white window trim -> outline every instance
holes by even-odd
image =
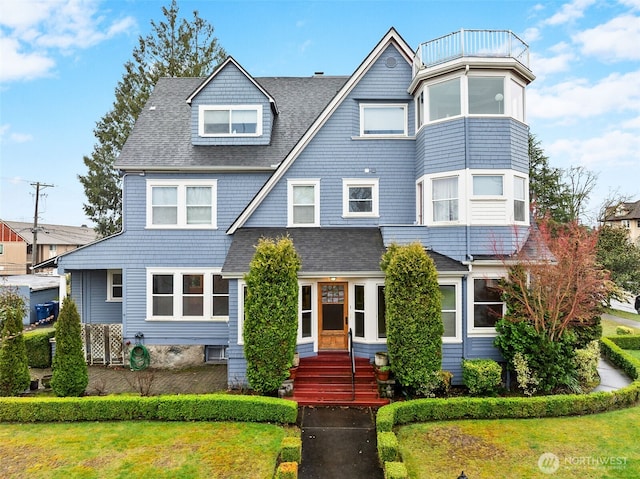
[[[114,284],[113,279],[114,274],[123,274],[123,272],[120,268],[116,270],[107,270],[107,302],[123,302],[123,297],[117,297],[113,296],[113,288]],[[124,297],[124,286],[125,285],[121,284],[122,291]],[[124,276],[122,276],[122,282],[124,282]]]
[[[475,279],[501,279],[506,277],[507,273],[503,270],[484,270],[468,277],[468,316],[467,320],[468,332],[468,336],[479,337],[495,337],[497,334],[495,327],[475,327],[474,316],[475,312],[474,283]],[[503,316],[506,311],[506,306],[503,301]]]
[[[424,110],[424,118],[422,126],[429,124],[434,124],[463,117],[465,114],[465,105],[466,101],[463,96],[466,87],[462,85],[464,76],[457,74],[440,77],[435,80],[425,83],[422,88],[424,92],[424,102],[423,106]],[[429,87],[455,79],[460,77],[460,87],[461,103],[460,114],[432,120],[430,118],[430,106]]]
[[[186,268],[182,269],[170,268],[147,268],[146,273],[146,290],[147,302],[146,321],[163,322],[228,322],[230,316],[212,316],[213,288],[213,275],[221,275],[221,268]],[[203,275],[204,286],[203,288],[204,306],[203,316],[181,316],[182,308],[182,275],[199,274]],[[174,279],[173,282],[173,316],[153,316],[153,275],[172,275]]]
[[[437,226],[456,225],[464,224],[467,210],[465,202],[465,172],[448,172],[436,175],[428,175],[428,180],[424,180],[424,191],[423,189],[424,205],[423,214],[425,218],[424,224]],[[433,196],[433,181],[436,180],[448,179],[449,178],[458,178],[458,219],[449,221],[437,221],[434,219]]]
[[[439,286],[455,286],[455,321],[456,335],[453,337],[448,337],[442,336],[442,340],[443,344],[455,344],[462,343],[462,279],[458,278],[445,278],[441,279],[438,279]]]
[[[513,223],[520,225],[524,225],[529,224],[529,179],[528,175],[520,174],[513,174],[512,181],[512,186],[513,190],[511,191],[509,196],[512,198],[514,207],[515,208],[515,201],[524,201],[524,220],[515,220],[515,210],[513,212]],[[515,193],[515,182],[517,178],[524,180],[524,199],[516,198]]]
[[[198,133],[200,137],[211,138],[224,138],[247,137],[257,137],[262,136],[263,126],[263,106],[259,104],[254,105],[200,105],[198,115]],[[204,111],[235,111],[244,110],[253,110],[257,112],[257,118],[256,133],[228,133],[224,134],[220,133],[212,134],[208,134],[204,132]]]
[[[379,178],[367,179],[343,178],[343,218],[375,218],[379,217]],[[349,212],[349,187],[364,187],[371,187],[372,191],[372,212]]]
[[[238,336],[237,345],[244,345],[244,306],[244,290],[246,286],[246,282],[243,280],[237,280],[238,288],[237,292],[238,316],[237,318],[238,322],[238,330],[237,332]]]
[[[199,180],[162,180],[148,179],[146,185],[146,229],[217,229],[217,179]],[[211,187],[212,193],[211,205],[212,213],[211,224],[187,224],[186,214],[187,210],[186,199],[186,188],[193,186]],[[156,225],[152,223],[153,219],[152,191],[154,187],[177,187],[177,223],[173,225],[169,224]]]
[[[297,344],[307,344],[312,343],[316,340],[317,334],[316,335],[317,327],[317,283],[307,282],[299,282],[298,307],[298,325]],[[302,337],[302,286],[308,286],[311,290],[311,335],[308,337]]]
[[[316,227],[320,226],[320,179],[289,179],[287,182],[288,193],[287,208],[287,227]],[[295,186],[314,186],[314,219],[313,223],[304,223],[300,224],[294,223],[293,190]]]
[[[359,134],[361,138],[404,138],[408,137],[408,109],[406,103],[360,103],[360,125]],[[404,119],[403,124],[404,132],[399,134],[366,134],[364,131],[364,110],[369,107],[388,108],[397,108],[399,107],[403,109],[403,115]]]

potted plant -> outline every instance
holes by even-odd
[[[376,366],[387,366],[388,364],[388,353],[385,351],[375,352],[375,357],[374,361]]]
[[[390,371],[390,367],[387,365],[383,366],[379,366],[375,368],[376,376],[377,380],[382,381],[386,381],[389,379]]]
[[[289,377],[291,380],[295,380],[297,373],[298,367],[296,366],[291,366],[293,367],[289,368]]]

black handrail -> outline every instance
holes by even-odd
[[[349,353],[351,365],[351,370],[352,392],[352,399],[355,400],[355,360],[353,352],[353,337],[352,330],[350,327],[348,331],[349,345]]]

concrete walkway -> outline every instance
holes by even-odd
[[[298,479],[352,479],[356,478],[381,479],[385,476],[378,462],[375,423],[375,411],[368,408],[317,407],[305,406],[299,408],[298,423],[301,429],[302,439],[302,461],[299,471]]]
[[[597,392],[604,391],[608,392],[623,388],[631,384],[632,380],[628,376],[613,365],[605,358],[601,357],[598,366],[598,372],[600,376],[600,384],[592,392]]]

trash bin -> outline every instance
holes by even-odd
[[[44,304],[36,304],[35,308],[36,312],[36,322],[39,323],[47,319],[49,315],[49,311],[50,307],[46,304],[42,303]]]
[[[48,305],[49,305],[51,309],[50,310],[50,314],[53,315],[53,320],[57,319],[59,312],[59,301],[52,300],[43,304]]]

